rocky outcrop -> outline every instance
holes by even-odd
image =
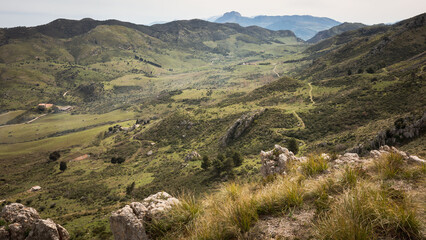
[[[267,152],[261,151],[260,155],[261,159],[261,163],[262,165],[260,170],[262,175],[265,177],[269,175],[278,174],[285,174],[287,169],[287,163],[290,161],[301,161],[304,159],[295,157],[293,153],[286,148],[282,147],[279,145],[275,145],[274,149]]]
[[[4,219],[9,224],[7,228],[5,227],[0,228],[0,240],[66,240],[71,239],[66,229],[49,219],[45,220],[41,219],[38,213],[34,208],[28,207],[18,203],[13,203],[5,206],[0,214],[0,218]]]
[[[262,115],[265,111],[265,109],[261,109],[247,114],[245,114],[235,121],[232,125],[227,131],[225,135],[221,138],[221,142],[220,142],[222,146],[227,146],[231,141],[236,139],[239,137],[251,126],[255,119]]]
[[[401,155],[405,160],[420,163],[426,163],[426,160],[424,160],[414,155],[411,155],[403,151],[398,150],[397,148],[384,145],[379,148],[379,150],[374,150],[370,151],[370,156],[373,158],[378,158],[385,154],[394,153]]]
[[[201,158],[201,156],[198,152],[194,151],[193,151],[189,153],[185,156],[185,161],[191,161],[196,160],[200,158]]]
[[[422,116],[416,120],[412,116],[410,117],[400,118],[395,121],[393,128],[390,128],[384,131],[379,132],[372,140],[351,148],[348,152],[351,152],[361,154],[365,154],[372,150],[376,150],[385,145],[392,146],[405,143],[415,139],[420,136],[426,132],[426,112],[424,112]]]
[[[141,219],[136,215],[132,208],[128,205],[119,210],[113,213],[110,218],[110,227],[115,239],[118,240],[144,240],[148,239],[145,230],[143,222],[143,215]]]
[[[345,153],[345,154],[338,157],[334,162],[337,164],[342,164],[353,163],[362,161],[357,153]]]
[[[110,227],[115,239],[118,240],[143,240],[148,239],[145,231],[144,222],[154,218],[159,217],[170,210],[174,205],[179,204],[179,200],[164,192],[159,192],[146,198],[141,202],[134,202],[111,214],[110,221]]]

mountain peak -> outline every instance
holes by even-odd
[[[242,16],[239,12],[235,11],[230,11],[232,12],[227,12],[222,16],[225,17],[240,17]]]

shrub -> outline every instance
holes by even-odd
[[[370,74],[373,74],[375,72],[373,68],[372,67],[368,67],[370,68],[367,68],[366,72]]]
[[[364,72],[365,71],[361,68],[359,69],[358,69],[357,73],[360,74]]]
[[[302,163],[301,166],[304,173],[308,176],[313,176],[323,172],[328,168],[327,160],[323,157],[319,155],[312,155],[308,157],[307,161]]]
[[[116,164],[116,163],[119,164],[123,163],[125,160],[125,158],[121,157],[112,157],[111,159],[111,163]]]
[[[65,161],[61,161],[59,167],[60,171],[64,172],[67,168],[67,163]]]
[[[211,163],[207,155],[204,155],[202,159],[201,167],[202,169],[207,170],[211,165]]]
[[[131,184],[126,187],[126,194],[129,195],[133,192],[135,186],[135,182],[132,182]]]
[[[347,72],[347,75],[352,75],[352,72],[350,68]]]
[[[294,152],[292,153],[297,154],[299,150],[299,146],[296,140],[297,139],[291,138],[289,141],[287,146],[288,146],[289,151]]]
[[[55,161],[59,159],[61,156],[59,152],[57,151],[55,151],[49,154],[49,158],[51,161]]]
[[[390,238],[395,239],[422,239],[420,231],[420,223],[416,218],[414,209],[408,203],[404,195],[403,199],[395,200],[385,191],[372,184],[362,183],[355,188],[347,192],[338,199],[333,205],[329,213],[321,218],[316,226],[319,239],[386,239]]]
[[[239,152],[235,151],[232,156],[234,166],[239,167],[237,166],[241,166],[243,162],[243,158]]]

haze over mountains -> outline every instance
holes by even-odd
[[[259,26],[267,29],[274,30],[290,30],[294,32],[298,37],[304,40],[307,40],[313,37],[317,32],[328,29],[335,26],[340,24],[340,22],[329,18],[323,17],[317,17],[306,15],[278,16],[267,16],[263,15],[252,17],[245,17],[235,11],[225,13],[223,16],[222,16],[214,20],[214,22],[221,23],[237,23],[242,26]]]

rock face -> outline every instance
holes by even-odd
[[[256,118],[257,118],[265,112],[265,108],[257,111],[243,115],[239,119],[234,122],[232,126],[228,129],[225,135],[221,139],[221,145],[223,146],[227,146],[232,140],[236,139],[242,135],[251,125]]]
[[[0,217],[4,219],[8,223],[10,223],[7,228],[4,227],[0,228],[0,240],[66,240],[71,239],[66,229],[49,219],[45,220],[41,219],[37,211],[30,207],[25,207],[24,205],[17,203],[13,203],[5,206],[0,214]]]
[[[275,145],[274,149],[267,152],[261,151],[260,155],[261,159],[261,163],[262,165],[260,170],[262,175],[265,177],[269,175],[278,174],[284,174],[287,169],[287,162],[292,161],[300,161],[303,159],[295,157],[293,153],[286,148],[284,148],[279,145]]]
[[[148,239],[145,230],[144,221],[160,216],[171,209],[175,205],[179,203],[179,200],[164,192],[159,192],[146,198],[141,202],[134,202],[113,213],[110,218],[110,227],[115,239],[118,240],[144,240]]]
[[[113,212],[110,218],[110,227],[115,239],[118,240],[144,240],[148,239],[145,230],[143,223],[143,217],[139,219],[131,207],[132,206],[127,205],[125,207],[115,212]]]
[[[194,151],[193,151],[189,153],[185,156],[185,161],[191,161],[201,158],[201,156],[198,152]]]

